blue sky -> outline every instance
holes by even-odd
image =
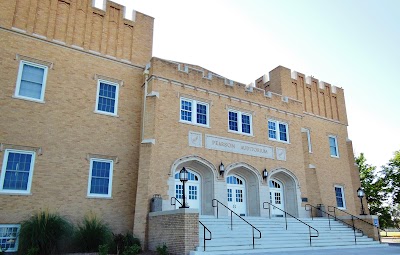
[[[155,18],[153,56],[199,65],[234,80],[244,83],[250,83],[277,66],[281,65],[337,86],[344,88],[349,122],[349,137],[353,142],[355,153],[364,152],[369,163],[378,166],[386,164],[396,150],[400,150],[400,21],[400,0],[331,0],[281,0],[204,0],[200,1],[178,0],[114,0],[127,6],[127,16],[134,9]]]

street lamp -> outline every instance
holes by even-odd
[[[264,181],[266,181],[268,176],[268,173],[266,169],[264,169],[263,172],[263,177]]]
[[[368,215],[366,214],[365,213],[364,208],[362,200],[365,195],[365,194],[364,190],[360,187],[357,191],[357,195],[360,199],[361,207],[361,214],[359,215]]]
[[[182,193],[183,198],[183,202],[181,207],[179,208],[189,208],[189,206],[186,206],[186,202],[185,187],[185,182],[188,181],[188,171],[184,168],[186,167],[183,167],[179,174],[179,178],[180,180],[183,184],[183,195]]]

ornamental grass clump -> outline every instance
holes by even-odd
[[[66,238],[72,231],[72,225],[65,219],[57,213],[52,213],[47,210],[37,213],[27,220],[22,222],[19,237],[19,249],[22,254],[27,254],[46,255],[58,252],[58,247],[63,238]]]
[[[79,224],[77,230],[75,234],[75,238],[77,247],[79,247],[79,251],[88,252],[97,252],[100,245],[109,244],[112,240],[112,233],[106,224],[93,213],[88,213],[84,218],[81,224]]]

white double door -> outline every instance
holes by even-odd
[[[279,217],[282,217],[284,214],[284,200],[283,187],[282,183],[276,180],[271,180],[269,184],[270,190],[270,203],[274,206],[271,206],[271,215]]]
[[[236,213],[241,216],[246,216],[246,204],[245,183],[243,179],[237,176],[228,176],[227,179],[227,193],[228,207]]]

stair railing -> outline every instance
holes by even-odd
[[[203,251],[207,250],[206,249],[206,241],[211,240],[212,238],[212,234],[210,230],[200,221],[199,222],[203,227]],[[171,197],[171,205],[176,205],[176,201],[177,202],[182,206],[183,205],[179,200],[178,201],[176,197]],[[210,237],[208,238],[206,238],[206,231],[208,231]]]
[[[386,237],[387,235],[387,231],[382,229],[377,226],[358,217],[349,213],[334,206],[328,206],[328,210],[329,212],[333,212],[334,214],[335,219],[337,218],[336,214],[336,210],[337,210],[346,214],[350,216],[353,224],[354,226],[354,219],[356,219],[372,226],[376,228],[378,233],[379,242],[381,243],[381,238],[380,231],[382,231],[386,232]]]
[[[271,220],[271,206],[275,207],[274,208],[279,210],[285,213],[285,218],[286,230],[288,229],[287,216],[288,215],[293,218],[307,226],[308,226],[309,230],[309,236],[310,246],[312,246],[312,238],[316,238],[319,237],[319,231],[313,227],[301,220],[289,213],[281,209],[274,205],[269,202],[264,202],[263,205],[263,209],[267,209],[269,210],[269,217]],[[316,235],[312,235],[311,230],[312,229],[317,233]],[[265,204],[269,204],[268,208],[265,207]]]
[[[252,227],[252,231],[253,247],[254,250],[255,246],[255,239],[261,239],[261,231],[254,226],[239,215],[222,203],[218,200],[217,199],[213,199],[212,202],[212,207],[216,207],[217,213],[217,220],[219,216],[219,209],[218,205],[220,204],[230,211],[231,229],[232,231],[233,229],[233,214],[234,214],[242,220]],[[255,230],[259,232],[259,237],[257,238],[255,238],[254,232]]]
[[[353,229],[354,237],[355,244],[357,244],[357,239],[356,230],[362,234],[363,237],[364,233],[361,229],[355,227],[354,222],[353,220],[352,223],[353,224],[350,224],[326,212],[320,208],[314,206],[310,204],[306,204],[305,206],[305,210],[308,211],[310,211],[312,220],[313,220],[313,209],[316,210],[318,210],[323,213],[327,215],[328,215],[329,220],[329,225],[331,230],[330,222],[330,218],[329,217],[331,217],[335,219],[335,221],[339,221]]]

